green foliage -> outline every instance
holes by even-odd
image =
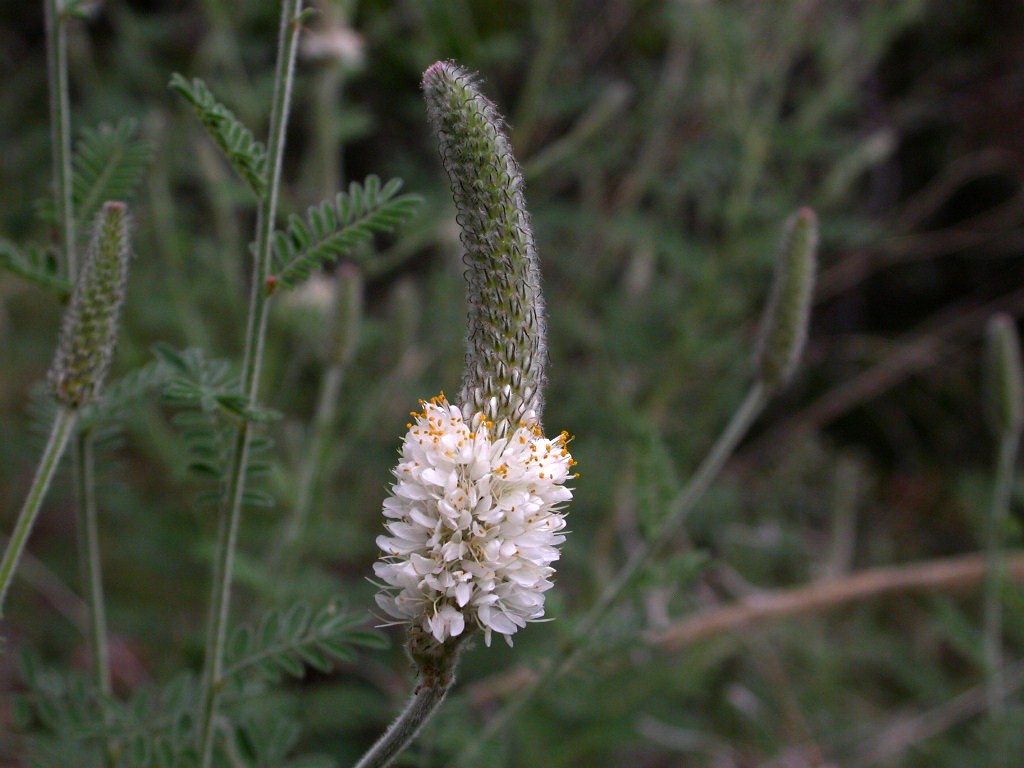
[[[193,107],[201,123],[236,171],[258,197],[265,196],[267,183],[266,175],[267,165],[266,149],[261,142],[256,141],[251,131],[241,123],[235,115],[218,101],[203,81],[197,78],[190,81],[175,72],[171,79],[169,87],[188,101]]]
[[[333,600],[315,612],[302,602],[284,610],[274,609],[267,612],[256,627],[240,627],[234,632],[230,641],[223,679],[228,682],[246,675],[253,675],[268,681],[278,681],[282,676],[303,677],[307,665],[321,672],[329,672],[336,661],[353,661],[356,657],[355,647],[378,649],[388,646],[385,638],[379,634],[358,629],[365,619],[345,611],[340,600]]]
[[[427,4],[413,0],[318,3],[319,16],[304,23],[276,238],[290,238],[287,216],[297,212],[309,243],[318,244],[307,205],[324,199],[336,219],[335,193],[374,171],[426,197],[406,237],[365,237],[345,258],[366,259],[366,314],[352,363],[346,367],[292,564],[274,556],[294,512],[328,366],[323,360],[334,255],[313,258],[273,300],[260,391],[265,405],[251,411],[237,392],[253,194],[266,195],[264,152],[250,132],[268,122],[276,6],[260,0],[181,4],[75,2],[72,8],[72,126],[82,148],[82,125],[113,124],[96,142],[115,142],[120,115],[135,115],[152,150],[137,208],[135,259],[113,379],[82,419],[96,441],[120,428],[121,448],[104,443],[98,505],[116,696],[103,702],[82,678],[88,642],[73,621],[80,611],[70,466],[59,473],[5,610],[6,661],[31,646],[47,659],[42,678],[0,669],[0,764],[102,768],[104,737],[121,738],[120,768],[151,761],[193,768],[195,734],[156,711],[195,713],[200,693],[193,675],[178,705],[167,681],[201,663],[214,525],[189,504],[194,492],[220,488],[231,432],[244,418],[281,457],[259,484],[279,500],[275,513],[242,517],[233,618],[241,625],[277,606],[344,593],[352,620],[372,610],[374,542],[397,437],[416,398],[455,386],[463,364],[465,312],[454,214],[417,85],[425,63],[450,55],[474,72],[509,120],[507,131],[523,167],[551,325],[545,424],[574,433],[580,475],[549,613],[556,621],[530,627],[514,645],[465,652],[454,691],[405,764],[446,766],[572,629],[637,545],[645,541],[743,393],[780,221],[801,204],[817,209],[821,222],[821,278],[808,347],[809,357],[661,559],[612,613],[610,625],[570,676],[525,708],[480,766],[775,765],[800,762],[921,768],[984,768],[994,733],[970,702],[982,702],[981,603],[973,586],[946,598],[898,594],[710,636],[677,652],[647,643],[664,626],[702,618],[737,601],[880,565],[898,565],[976,551],[991,496],[991,443],[979,418],[978,336],[990,306],[1015,312],[1021,231],[1017,109],[999,96],[1014,78],[1022,10],[1014,4],[892,2],[529,2],[522,14],[486,0]],[[32,209],[53,183],[39,4],[0,2],[0,41],[14,52],[0,80],[3,183],[0,195],[0,401],[0,533],[5,533],[38,454],[33,411],[53,401],[26,396],[52,359],[63,281],[55,220]],[[303,681],[278,664],[274,684],[252,666],[234,675],[225,694],[218,768],[286,765],[304,752],[326,752],[350,766],[394,715],[396,697],[413,679],[399,644],[320,674],[302,658]],[[1024,651],[1024,607],[1018,586],[1007,585],[1003,642],[1014,685],[1006,723],[1023,734],[1019,658]],[[168,103],[169,72],[201,73],[235,114],[190,80],[185,94],[229,162],[196,129],[193,109]],[[864,471],[854,490],[836,480],[838,463],[853,458]],[[1018,514],[1004,533],[1015,551],[1024,543]],[[161,339],[182,365],[146,354]],[[289,264],[293,249],[275,249],[273,275]],[[896,751],[884,761],[868,759],[883,743]]]
[[[23,250],[7,239],[0,238],[0,269],[4,269],[52,293],[63,302],[70,294],[70,284],[61,274],[58,262],[51,251],[31,246]]]
[[[162,389],[170,378],[172,369],[164,361],[156,359],[107,383],[98,401],[90,404],[83,409],[79,422],[79,429],[92,430],[102,425],[122,423],[130,416],[132,409]]]
[[[378,177],[371,175],[366,178],[362,185],[352,182],[347,193],[339,193],[333,201],[325,201],[308,209],[305,220],[296,215],[290,216],[287,231],[276,231],[273,236],[273,273],[282,286],[293,287],[309,277],[312,271],[327,262],[352,253],[355,248],[369,241],[378,233],[390,233],[412,217],[420,202],[420,197],[411,194],[397,195],[403,183],[398,179],[393,179],[382,186]]]
[[[137,121],[126,117],[114,125],[104,124],[96,128],[85,128],[75,145],[73,159],[72,190],[74,211],[80,232],[87,232],[104,201],[129,202],[133,197],[151,160],[152,148],[148,142],[139,138]]]
[[[196,500],[202,504],[218,503],[222,499],[233,443],[234,427],[240,419],[259,424],[278,418],[277,412],[260,407],[250,407],[240,393],[238,371],[231,361],[207,358],[202,350],[192,349],[179,352],[162,343],[152,348],[161,363],[169,368],[162,394],[163,403],[178,410],[171,422],[180,429],[188,457],[187,470],[216,482],[218,490],[204,493]],[[246,474],[255,479],[267,475],[271,465],[265,458],[274,442],[265,438],[253,438],[250,443]],[[255,507],[272,507],[275,501],[270,494],[257,488],[247,487],[243,495],[243,504]]]
[[[52,767],[72,765],[86,767],[103,765],[106,753],[120,755],[120,764],[139,768],[185,768],[196,764],[194,750],[190,745],[193,738],[193,720],[197,686],[193,675],[185,672],[173,678],[162,688],[141,687],[125,700],[101,694],[78,677],[69,678],[43,666],[40,660],[29,652],[21,656],[22,675],[29,692],[15,701],[21,718],[39,720],[45,732],[37,741],[36,748],[41,758],[39,764]]]

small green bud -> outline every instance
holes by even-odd
[[[347,365],[351,360],[357,348],[360,334],[363,310],[363,281],[361,272],[357,266],[347,262],[341,264],[337,271],[335,289],[330,347],[330,356],[332,361],[340,365]]]
[[[992,428],[997,435],[1008,435],[1019,434],[1024,424],[1024,373],[1022,369],[1019,337],[1013,320],[1005,314],[998,314],[990,319],[986,331],[986,361],[985,370],[987,409]]]
[[[128,238],[129,218],[126,205],[120,202],[106,202],[97,216],[92,237],[78,278],[64,316],[56,354],[48,379],[55,397],[67,407],[78,408],[97,398],[111,364],[118,333],[120,311],[124,300],[130,251]]]
[[[466,366],[459,402],[468,413],[484,412],[496,424],[499,434],[530,412],[540,419],[547,353],[544,308],[537,255],[523,191],[523,177],[503,129],[504,121],[494,105],[480,92],[476,78],[452,62],[437,62],[426,70],[422,83],[429,116],[439,142],[444,166],[450,178],[465,255],[468,308],[468,336]]]
[[[818,233],[816,215],[810,208],[802,208],[790,217],[786,223],[777,260],[772,290],[761,325],[760,337],[755,357],[756,376],[768,390],[776,390],[788,383],[799,361],[806,339],[815,275]]]

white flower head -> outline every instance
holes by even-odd
[[[573,495],[565,485],[574,462],[566,447],[571,437],[564,432],[553,439],[545,438],[531,411],[504,437],[495,436],[495,426],[482,412],[466,418],[458,406],[449,404],[443,395],[422,402],[406,432],[391,494],[383,504],[387,534],[376,539],[383,554],[373,569],[384,586],[376,602],[396,622],[416,627],[442,643],[478,626],[489,646],[492,632],[502,634],[511,646],[511,634],[544,615],[544,593],[553,586],[553,562],[559,558],[558,546],[564,541],[565,518],[560,509]]]

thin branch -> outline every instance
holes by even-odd
[[[695,643],[776,621],[838,609],[868,599],[915,591],[952,592],[970,591],[980,587],[988,571],[983,553],[905,565],[867,569],[846,577],[832,578],[795,588],[757,592],[728,605],[705,608],[665,629],[646,633],[646,640],[673,652],[681,651]],[[467,695],[477,709],[488,707],[496,699],[504,698],[535,682],[536,672],[525,667],[517,666],[468,687]],[[1024,550],[1007,554],[1005,573],[1008,580],[1024,583]]]
[[[786,590],[771,591],[752,595],[730,605],[703,610],[667,629],[647,634],[647,639],[673,652],[699,641],[771,621],[826,611],[864,600],[907,591],[933,591],[944,592],[975,589],[982,583],[988,569],[983,555],[977,554],[908,565],[880,567],[861,571],[848,577]],[[1024,551],[1006,557],[1006,576],[1016,581],[1024,581]]]

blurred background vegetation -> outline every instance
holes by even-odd
[[[286,159],[283,213],[298,212],[371,173],[400,178],[426,201],[413,223],[357,260],[365,294],[358,343],[344,373],[337,415],[297,554],[267,566],[295,505],[328,353],[336,268],[276,301],[262,393],[284,417],[273,424],[272,508],[248,511],[243,524],[235,621],[299,599],[321,601],[338,592],[372,624],[370,570],[397,441],[417,398],[456,388],[461,376],[464,308],[458,230],[418,89],[419,75],[434,59],[452,58],[482,74],[485,90],[504,112],[526,179],[551,315],[547,429],[572,431],[580,472],[549,622],[516,636],[516,645],[467,653],[456,691],[405,763],[439,766],[498,709],[526,667],[558,644],[702,456],[749,384],[750,357],[781,223],[800,204],[815,208],[822,225],[820,277],[806,362],[690,520],[687,532],[614,617],[586,662],[530,706],[479,764],[519,766],[986,766],[979,586],[884,596],[665,648],[649,634],[759,590],[788,589],[878,566],[916,563],[980,550],[996,449],[982,418],[979,336],[993,311],[1024,312],[1024,7],[1011,0],[574,0],[566,2],[323,0],[304,37]],[[171,72],[202,78],[258,136],[266,132],[278,7],[268,0],[102,1],[69,27],[74,134],[131,119],[149,162],[135,198],[135,260],[115,374],[139,368],[157,342],[240,358],[254,204],[181,100],[166,88]],[[101,451],[100,508],[115,687],[125,697],[200,665],[214,526],[169,410],[154,392],[141,399]],[[2,626],[8,652],[0,658],[0,764],[21,767],[40,738],[9,704],[23,687],[18,650],[33,647],[47,666],[82,670],[87,663],[67,473],[46,501]],[[39,3],[3,3],[0,17],[0,236],[45,245],[56,237],[47,220],[50,164],[42,11]],[[412,684],[397,635],[391,649],[285,685],[241,705],[255,723],[272,704],[303,726],[298,750],[353,762],[395,712]],[[0,271],[0,530],[9,531],[42,444],[32,393],[50,365],[61,307],[49,294]],[[1011,662],[1024,656],[1024,593],[1006,591],[1005,646]],[[1008,717],[1024,731],[1018,664]],[[1019,549],[1023,517],[1016,505],[1007,537]]]

